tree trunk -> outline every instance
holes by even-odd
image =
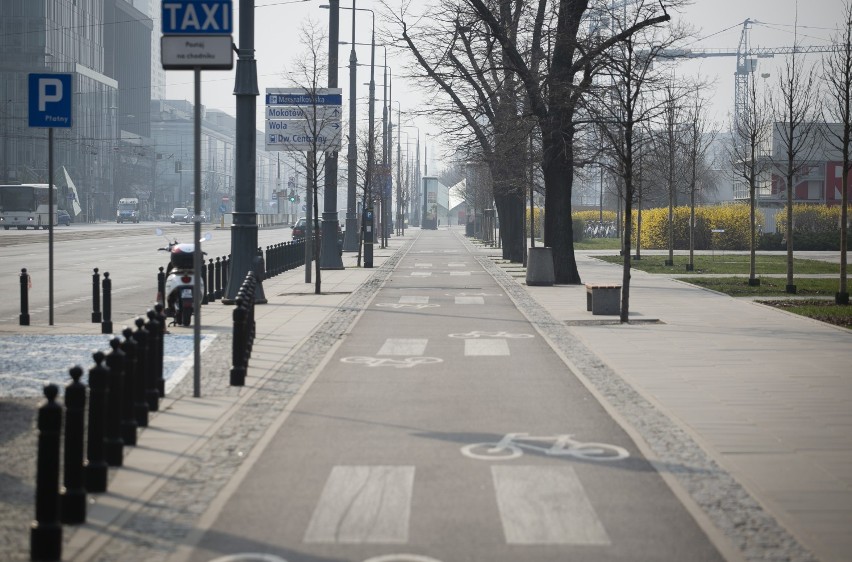
[[[573,182],[573,131],[563,134],[558,131],[546,131],[543,135],[543,153],[542,165],[545,183],[544,247],[552,247],[555,283],[560,284],[581,284],[573,247],[572,210],[571,197]]]

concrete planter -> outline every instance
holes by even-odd
[[[526,284],[532,286],[553,286],[555,281],[555,276],[553,264],[552,249],[549,247],[528,248],[528,253],[526,277]]]

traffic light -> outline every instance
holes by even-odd
[[[296,197],[295,193],[291,190],[289,193],[289,200],[292,204],[292,202],[296,202]]]

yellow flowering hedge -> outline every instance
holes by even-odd
[[[747,204],[719,206],[696,207],[695,249],[706,249],[749,250],[750,233],[749,208]],[[664,249],[668,247],[668,207],[642,211],[641,247],[651,249]],[[690,208],[682,205],[673,209],[674,249],[689,249],[689,224]],[[764,221],[762,212],[757,209],[756,222],[761,225]],[[636,233],[636,213],[634,213],[634,237]],[[714,230],[723,230],[724,232],[711,232]]]
[[[795,233],[834,233],[840,230],[841,206],[814,205],[810,204],[795,204],[792,206],[793,212],[793,228]],[[777,231],[782,234],[786,233],[786,226],[787,208],[786,206],[776,215]]]

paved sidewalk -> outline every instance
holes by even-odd
[[[852,332],[684,284],[667,277],[633,271],[631,318],[643,322],[622,326],[612,317],[592,316],[585,308],[585,289],[580,286],[526,287],[518,264],[498,264],[499,250],[467,244],[573,370],[623,424],[700,521],[704,521],[728,537],[731,560],[852,560],[852,373]],[[192,536],[201,516],[239,471],[246,456],[263,447],[275,420],[284,417],[306,381],[322,367],[322,359],[343,338],[411,240],[420,233],[415,228],[403,238],[391,238],[388,249],[375,248],[375,269],[354,268],[355,255],[344,253],[344,271],[322,271],[323,294],[317,296],[305,281],[303,268],[263,281],[268,304],[256,307],[257,333],[245,387],[229,387],[231,307],[215,303],[202,309],[203,333],[218,335],[202,358],[201,398],[193,398],[192,372],[172,390],[139,438],[139,446],[127,449],[124,468],[110,471],[109,493],[91,496],[88,524],[77,528],[65,527],[64,560],[165,560]],[[621,269],[578,252],[580,275],[587,282],[620,282]],[[0,559],[28,560],[28,551],[4,552],[0,544]],[[29,538],[21,525],[22,544]]]

